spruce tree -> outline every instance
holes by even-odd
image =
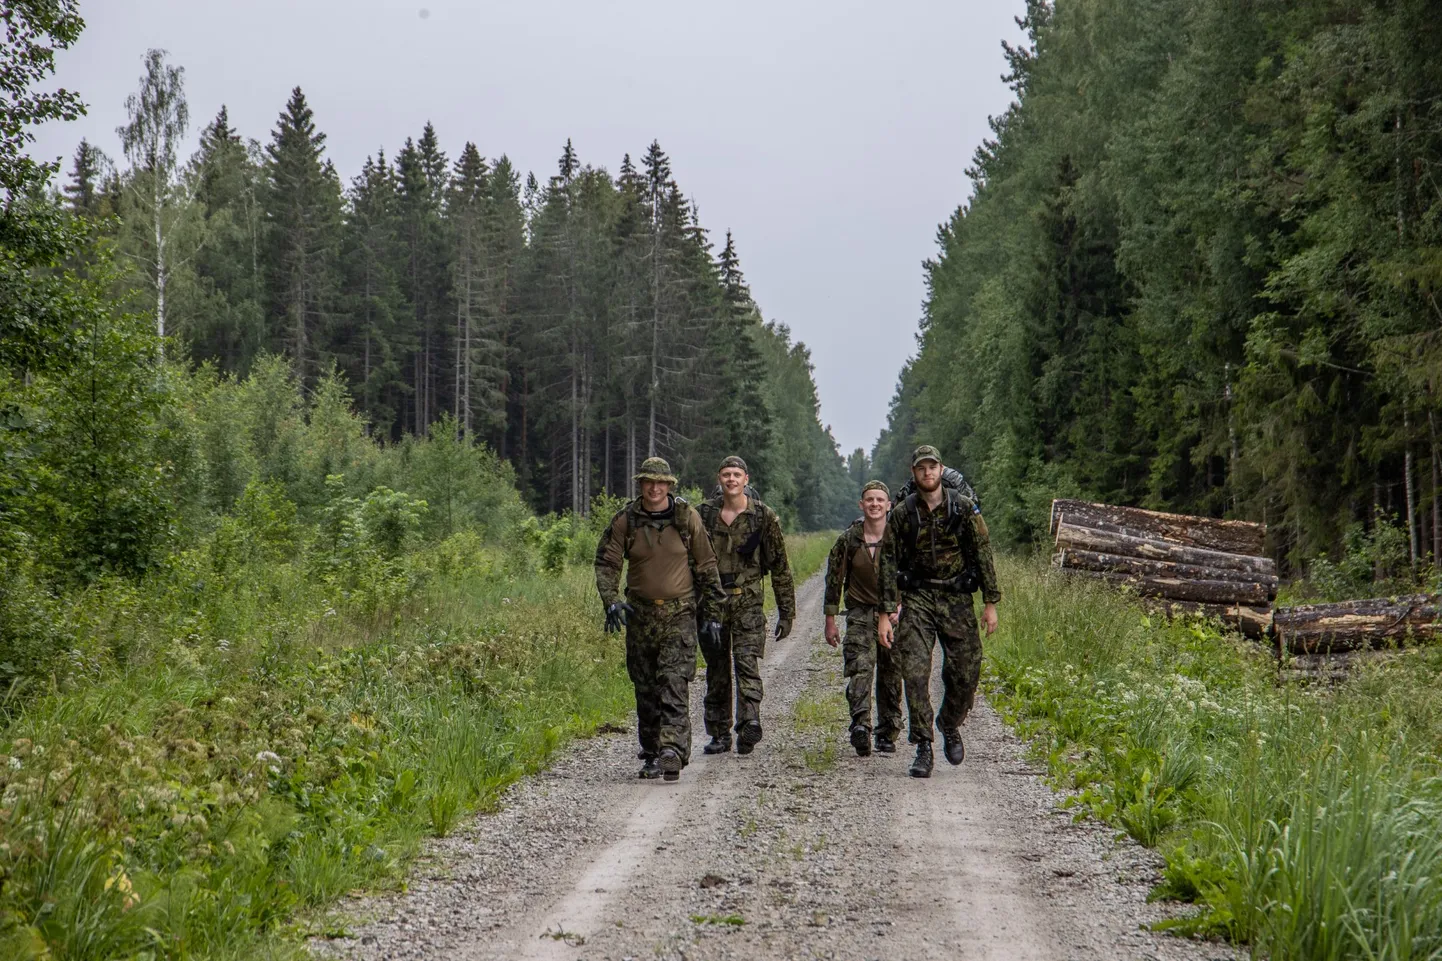
[[[305,384],[316,380],[327,362],[327,339],[337,318],[338,270],[342,202],[339,181],[331,164],[323,156],[325,137],[317,128],[302,90],[296,87],[279,119],[265,154],[265,260],[268,268],[270,345],[288,352],[294,369]]]

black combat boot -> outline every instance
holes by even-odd
[[[853,725],[850,732],[850,742],[858,757],[868,757],[871,753],[871,736],[868,729],[859,725]]]
[[[741,726],[738,732],[736,749],[738,754],[746,755],[751,753],[757,743],[762,740],[763,732],[759,721],[748,721]]]
[[[677,781],[684,764],[679,754],[673,748],[664,748],[660,753],[657,763],[665,781],[670,782]]]
[[[707,755],[713,755],[730,752],[732,746],[732,738],[730,734],[719,734],[714,736],[703,748],[703,753]]]
[[[961,764],[965,757],[965,747],[958,730],[943,730],[944,752],[947,761],[953,766]]]
[[[894,740],[881,734],[877,734],[875,738],[875,749],[878,753],[887,754],[894,754],[896,751],[896,746]]]
[[[640,755],[644,763],[638,773],[638,777],[642,779],[655,779],[661,777],[662,771],[654,755],[646,754]]]
[[[918,742],[916,755],[909,770],[910,776],[917,778],[930,778],[934,763],[932,746],[929,741]]]

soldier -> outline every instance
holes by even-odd
[[[845,588],[846,637],[843,649],[846,692],[851,716],[850,741],[858,756],[865,757],[871,754],[872,686],[874,673],[877,713],[875,736],[876,751],[888,754],[895,752],[895,739],[901,727],[902,682],[890,648],[879,647],[877,630],[880,601],[879,563],[890,503],[890,492],[884,483],[875,479],[864,486],[860,505],[863,515],[839,536],[828,557],[825,600],[825,640],[834,648],[840,641],[836,620]]]
[[[598,542],[595,560],[596,583],[605,609],[605,630],[610,633],[626,628],[626,669],[635,689],[642,778],[675,781],[690,757],[689,683],[695,677],[699,606],[700,633],[710,641],[720,638],[719,607],[722,597],[716,558],[697,513],[685,500],[671,495],[676,479],[664,458],[647,458],[636,475],[642,495],[616,514]],[[623,560],[626,564],[626,591],[624,601],[618,590]]]
[[[938,639],[942,647],[944,700],[935,722],[943,734],[945,757],[953,766],[961,763],[966,753],[958,729],[972,707],[980,673],[982,647],[971,594],[980,587],[984,604],[983,620],[990,635],[998,626],[996,606],[1001,598],[985,523],[974,501],[955,489],[943,488],[940,452],[925,444],[913,451],[912,472],[918,489],[897,504],[890,513],[882,567],[882,612],[895,610],[898,599],[903,602],[896,634],[896,655],[900,664],[909,716],[909,740],[918,747],[910,772],[913,777],[930,777],[933,765],[930,678],[933,646]],[[890,646],[893,637],[890,619],[884,612],[877,617],[881,645]]]
[[[723,459],[718,476],[721,492],[697,508],[717,556],[725,602],[722,609],[720,638],[714,644],[703,641],[701,648],[706,664],[705,726],[712,739],[703,749],[706,754],[724,753],[732,749],[733,667],[735,676],[735,724],[737,753],[749,754],[762,737],[759,708],[763,693],[758,661],[765,655],[766,623],[763,608],[763,577],[770,572],[778,609],[777,641],[789,635],[795,616],[795,595],[784,538],[777,515],[757,498],[747,495],[749,476],[745,461],[735,455]]]

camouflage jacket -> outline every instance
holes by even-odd
[[[863,519],[858,518],[839,536],[830,552],[827,560],[824,613],[830,617],[840,613],[843,593],[848,607],[876,607],[880,602],[880,568],[883,547],[878,547],[874,555],[867,551]]]
[[[672,498],[672,509],[659,515],[646,512],[639,497],[615,514],[598,541],[594,563],[597,588],[604,608],[622,599],[620,585],[623,561],[626,565],[626,599],[631,600],[657,601],[694,596],[702,620],[718,620],[723,595],[717,570],[717,560],[697,511],[681,498]]]
[[[900,501],[889,514],[881,574],[881,608],[894,611],[901,596],[896,581],[899,572],[906,572],[913,578],[930,581],[951,580],[971,570],[979,583],[984,603],[993,604],[1001,600],[987,528],[980,511],[972,500],[957,491],[948,490],[942,509],[932,512],[918,494]]]
[[[712,497],[697,508],[716,554],[723,588],[730,594],[753,592],[759,596],[763,590],[763,577],[770,573],[780,620],[794,620],[796,610],[795,591],[784,539],[778,515],[757,498],[748,498],[748,505],[728,527],[722,519],[723,498]]]

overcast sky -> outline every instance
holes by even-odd
[[[489,158],[506,152],[520,168],[548,177],[568,136],[584,161],[614,170],[627,150],[637,159],[654,137],[670,155],[676,177],[719,246],[731,228],[753,293],[766,318],[786,323],[811,349],[823,412],[843,451],[871,447],[884,423],[900,367],[913,352],[924,287],[921,261],[935,251],[935,230],[968,194],[964,168],[1011,94],[1001,82],[1001,40],[1020,36],[1012,18],[1024,8],[1023,0],[933,0],[887,3],[846,0],[735,0],[725,3],[559,0],[500,3],[481,0],[80,0],[87,27],[76,47],[60,56],[57,82],[83,95],[90,114],[76,123],[41,128],[39,156],[69,155],[83,135],[119,159],[115,128],[124,121],[124,99],[137,85],[146,48],[161,47],[184,69],[194,135],[225,103],[240,133],[265,141],[293,86],[302,86],[345,182],[379,146],[391,153],[430,120],[452,159],[469,139]]]

